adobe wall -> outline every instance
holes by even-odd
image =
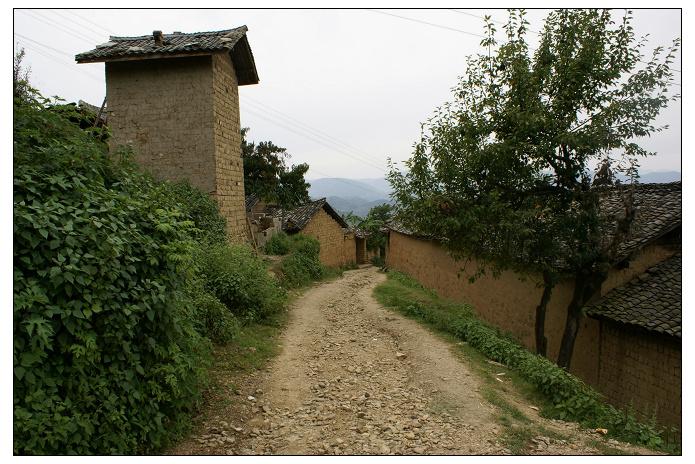
[[[244,242],[247,237],[243,165],[241,154],[241,143],[238,86],[236,74],[229,53],[212,55],[213,83],[215,166],[216,187],[215,194],[222,214],[227,220],[228,234],[232,242]]]
[[[110,145],[112,149],[122,145],[130,145],[134,148],[135,161],[159,179],[179,180],[188,179],[192,185],[208,193],[215,193],[215,168],[212,107],[213,103],[211,56],[115,62],[106,62],[106,96],[108,104],[109,124],[112,134]]]
[[[521,279],[519,275],[512,272],[503,272],[497,279],[490,275],[484,275],[471,284],[468,279],[477,269],[475,259],[467,262],[455,262],[436,241],[422,239],[391,231],[386,256],[386,263],[389,268],[405,272],[443,297],[470,304],[481,319],[508,333],[530,350],[535,351],[534,327],[535,323],[535,309],[542,295],[542,279],[538,276],[532,276]],[[574,374],[593,386],[601,389],[600,372],[601,323],[597,320],[585,317],[581,321],[570,370]],[[566,319],[566,308],[572,296],[573,282],[567,279],[555,287],[546,313],[546,336],[548,340],[548,357],[553,360],[557,357]],[[628,268],[620,271],[612,271],[602,288],[601,294],[639,274],[674,252],[663,247],[649,246],[633,260]]]
[[[320,260],[325,266],[338,267],[355,262],[355,242],[353,233],[345,234],[340,226],[331,216],[321,209],[313,217],[300,233],[314,237],[320,242]]]
[[[660,422],[681,427],[682,398],[681,393],[681,344],[679,339],[646,331],[609,321],[602,321],[601,332],[599,379],[598,389],[614,404],[623,407],[632,407],[643,414],[648,420],[655,411]]]
[[[192,185],[212,195],[218,201],[222,215],[227,219],[230,241],[243,242],[247,237],[244,206],[243,167],[241,162],[238,91],[235,73],[228,53],[223,55],[113,62],[106,62],[106,88],[110,126],[112,133],[110,144],[112,149],[122,145],[132,145],[136,161],[157,178],[175,181],[188,179]]]

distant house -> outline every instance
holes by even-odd
[[[282,229],[289,234],[299,233],[316,238],[320,244],[320,260],[324,265],[336,267],[357,263],[358,245],[362,248],[360,256],[366,256],[366,244],[364,239],[356,239],[355,234],[344,220],[323,197],[322,199],[310,202],[291,210],[277,212],[275,217],[280,217],[282,222]]]
[[[598,293],[586,309],[590,316],[582,319],[577,337],[570,371],[603,393],[609,401],[621,406],[629,405],[648,416],[655,412],[662,423],[679,424],[681,419],[681,341],[680,337],[681,293],[680,281],[681,221],[681,182],[663,184],[638,184],[634,193],[635,217],[630,235],[618,248],[617,259]],[[388,267],[405,272],[443,296],[471,304],[480,318],[510,334],[530,350],[535,350],[534,324],[535,312],[542,293],[542,276],[525,276],[508,271],[497,277],[484,275],[471,284],[468,279],[478,267],[473,256],[466,263],[453,260],[439,241],[397,224],[391,224],[385,261]],[[569,277],[556,284],[547,308],[546,320],[547,354],[550,359],[556,359],[564,329],[567,306],[572,297],[575,282]],[[610,217],[617,219],[623,212],[622,200],[616,189],[603,189],[600,208]]]

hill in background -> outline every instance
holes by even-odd
[[[342,214],[349,212],[364,217],[373,206],[393,202],[390,198],[391,189],[386,179],[380,178],[364,179],[332,178],[318,178],[310,181],[309,195],[315,199],[325,197],[336,210]],[[658,172],[646,172],[641,174],[640,183],[665,183],[681,180],[681,173],[677,171],[662,171]]]
[[[308,181],[311,185],[309,195],[313,198],[321,198],[326,197],[328,201],[339,213],[344,214],[350,212],[359,216],[365,216],[373,206],[391,202],[389,195],[391,190],[387,181],[383,178],[369,179],[323,178]]]

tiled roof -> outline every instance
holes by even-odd
[[[629,235],[625,241],[619,245],[615,261],[621,261],[647,244],[661,237],[680,226],[682,221],[681,200],[681,181],[669,183],[635,184],[634,198],[635,216]],[[602,214],[609,218],[604,236],[604,242],[609,243],[618,218],[624,215],[624,210],[620,189],[613,187],[609,188],[601,187],[602,191],[600,203]],[[410,229],[402,219],[387,224],[390,229],[403,234],[428,238],[427,234]],[[558,257],[557,266],[562,269],[566,264],[562,257]]]
[[[215,52],[228,51],[231,55],[237,74],[239,85],[254,84],[259,82],[252,53],[246,37],[247,27],[242,26],[234,29],[207,32],[185,33],[178,32],[162,35],[162,43],[158,45],[155,41],[154,34],[134,37],[123,37],[111,36],[108,42],[98,45],[92,50],[78,54],[74,57],[78,63],[82,63],[139,59],[164,58],[168,56],[211,54]]]
[[[343,228],[349,228],[349,226],[345,221],[330,205],[325,198],[307,203],[289,211],[280,210],[275,213],[275,217],[281,217],[283,222],[283,229],[289,232],[296,232],[302,230],[308,224],[311,219],[318,211],[322,209],[334,219]]]
[[[620,261],[634,251],[659,238],[678,227],[682,221],[682,186],[680,181],[671,183],[635,184],[634,201],[636,213],[630,234],[624,242],[619,245],[617,252],[617,260]],[[601,198],[601,209],[606,216],[616,218],[624,215],[624,208],[618,189],[607,189]],[[614,226],[609,226],[609,230],[614,230]],[[608,232],[606,239],[611,240]]]
[[[245,208],[247,212],[250,212],[253,207],[258,203],[259,199],[258,195],[256,194],[251,194],[245,197]]]
[[[612,290],[596,303],[587,307],[586,311],[589,316],[597,318],[604,318],[626,324],[639,326],[648,330],[666,334],[681,338],[682,304],[682,256],[680,252],[651,268],[625,285]]]

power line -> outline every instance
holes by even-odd
[[[329,145],[320,139],[308,134],[299,132],[294,128],[276,120],[274,120],[266,115],[249,108],[246,108],[244,111],[262,118],[288,131],[313,141],[328,148],[344,155],[354,160],[370,166],[383,172],[385,172],[385,168],[357,158],[352,154],[334,146]]]
[[[73,10],[63,10],[66,12],[80,19],[85,22],[89,23],[106,32],[110,34],[111,35],[117,35],[117,34],[109,29],[86,18],[78,14]]]
[[[352,153],[361,160],[367,163],[371,162],[373,156],[365,152],[352,146],[332,136],[296,119],[257,100],[250,99],[244,103],[246,104],[250,103],[256,105],[256,109],[265,110],[269,110],[277,114],[277,116],[287,121],[286,123],[305,131],[332,144],[332,145],[346,147],[341,149],[346,149]],[[356,153],[358,152],[364,153],[364,155]]]
[[[72,58],[74,58],[74,56],[68,53],[61,50],[59,50],[50,46],[39,42],[35,40],[22,35],[16,32],[15,31],[14,35],[24,40],[27,40],[41,46],[42,47],[49,49],[56,53]]]
[[[32,45],[20,42],[21,45],[26,48],[47,58],[52,60],[57,63],[83,76],[88,77],[98,82],[102,82],[102,79],[95,76],[89,73],[84,73],[73,67],[65,63],[49,53],[39,49]]]
[[[28,41],[32,43],[32,45],[41,47],[47,49],[51,50],[55,53],[59,53],[71,59],[71,62],[75,58],[70,54],[54,48],[50,46],[24,36],[21,34],[15,32],[14,35],[24,41]],[[89,76],[102,82],[102,78],[96,75],[89,72],[85,69],[81,71],[76,68],[69,65],[59,60],[46,51],[43,55],[52,58],[57,61],[64,65],[73,71],[83,73]],[[33,46],[32,49],[37,50],[33,48]]]
[[[93,33],[100,37],[104,36],[103,35],[103,32],[97,31],[88,26],[81,24],[76,23],[75,21],[55,10],[48,10],[50,11],[54,14],[70,22],[76,26],[80,27],[92,32]],[[61,11],[68,12],[70,11],[69,10],[63,10]]]
[[[485,20],[484,16],[477,15],[469,12],[456,9],[449,9],[450,11],[476,18],[483,20]],[[504,21],[495,20],[491,18],[489,19],[493,22],[502,25],[507,25]],[[542,32],[530,29],[526,29],[530,32],[540,36]],[[673,72],[681,73],[681,70],[677,69],[672,69]],[[649,63],[642,60],[637,61],[644,64],[648,64]],[[530,47],[529,47],[530,50],[536,50]]]
[[[40,15],[35,12],[31,12],[24,10],[18,10],[26,15],[49,26],[54,28],[66,34],[84,41],[93,43],[99,39],[88,38],[89,37],[68,27],[58,24]]]
[[[481,38],[485,38],[485,36],[481,34],[474,33],[467,31],[446,26],[425,21],[389,13],[382,11],[374,9],[365,9],[368,11],[385,15],[391,16],[405,20],[423,24],[439,28],[457,32]]]
[[[336,146],[340,143],[347,145],[343,142],[336,142],[334,138],[319,131],[303,123],[295,123],[288,121],[284,122],[306,133],[299,133],[291,127],[281,124],[265,115],[251,110],[248,110],[253,114],[269,121],[289,131],[297,134],[314,141],[353,159],[383,171],[383,168],[367,160]],[[71,56],[62,51],[49,46],[21,36],[24,39],[32,41],[39,45],[52,50],[63,55]],[[255,105],[263,105],[275,112],[281,114],[282,113],[260,102]],[[286,119],[295,119],[288,116],[282,115]],[[52,24],[53,27],[59,27],[55,24]],[[90,75],[88,76],[97,79],[96,77]],[[301,124],[306,127],[299,126]]]

